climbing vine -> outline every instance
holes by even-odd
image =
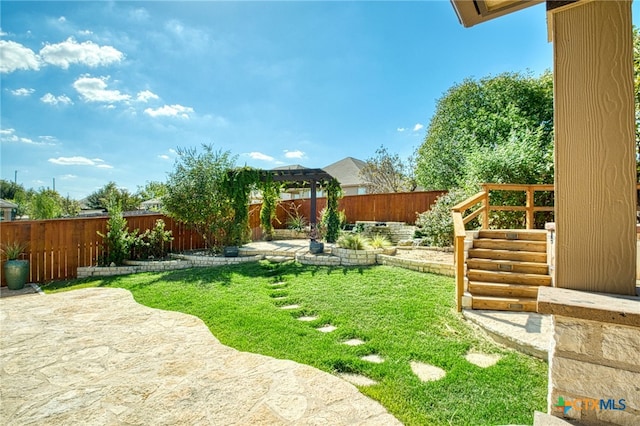
[[[325,238],[327,242],[334,243],[338,239],[340,228],[340,219],[338,211],[338,201],[342,196],[342,190],[339,181],[334,178],[324,184],[323,186],[327,193],[327,205],[325,213],[322,218],[322,223],[326,229],[326,234]]]
[[[274,230],[272,222],[276,216],[276,212],[277,204],[279,199],[280,185],[273,182],[270,175],[267,175],[266,180],[259,185],[262,193],[262,207],[260,213],[260,221],[263,234],[265,240],[270,241],[273,239],[273,234]]]
[[[249,214],[249,197],[252,191],[260,181],[260,171],[249,167],[243,167],[228,171],[226,179],[225,186],[232,208],[232,220],[225,239],[225,245],[230,246],[238,246],[250,241]]]

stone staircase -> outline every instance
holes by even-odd
[[[536,312],[538,288],[542,286],[550,286],[552,282],[547,263],[547,253],[546,230],[479,230],[478,237],[473,240],[473,247],[469,248],[466,263],[467,295],[471,297],[471,308],[476,309]]]

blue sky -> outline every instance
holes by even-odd
[[[58,192],[79,199],[112,181],[132,191],[152,180],[165,181],[174,164],[177,147],[197,147],[206,142],[238,156],[238,163],[268,169],[288,163],[320,168],[348,156],[367,160],[381,144],[405,158],[421,144],[438,98],[455,83],[507,71],[532,72],[535,76],[552,67],[552,45],[548,43],[544,4],[466,30],[459,24],[449,1],[377,2],[142,2],[1,2],[0,6],[1,178],[12,180],[17,169],[18,182],[29,188],[51,187],[54,178]]]

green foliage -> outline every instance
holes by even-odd
[[[136,237],[138,231],[137,230],[132,233],[129,233],[126,219],[123,217],[121,208],[117,203],[109,204],[109,218],[107,222],[107,234],[98,233],[103,239],[103,255],[100,264],[107,267],[113,263],[116,265],[122,265],[125,259],[129,258],[129,253],[132,242]]]
[[[123,211],[130,211],[137,210],[143,200],[137,195],[131,193],[126,189],[122,188],[118,188],[115,182],[109,182],[108,184],[89,195],[86,199],[86,203],[89,208],[96,209],[108,209],[108,206],[118,204]]]
[[[367,193],[379,193],[410,192],[415,190],[417,184],[414,175],[411,158],[406,163],[400,158],[398,154],[390,154],[383,145],[375,151],[375,156],[366,160],[366,164],[359,172],[360,176],[365,182]]]
[[[178,157],[173,170],[169,175],[167,186],[167,194],[164,199],[165,208],[170,216],[193,227],[203,238],[207,247],[213,250],[230,244],[234,233],[240,226],[234,226],[234,209],[229,194],[230,189],[226,187],[229,181],[227,172],[233,168],[235,159],[228,151],[215,151],[211,145],[203,145],[203,152],[199,153],[196,149],[178,149]],[[238,200],[236,207],[241,204]]]
[[[526,184],[535,182],[540,183],[546,183],[553,182],[553,147],[542,140],[543,136],[540,128],[535,131],[526,130],[517,135],[513,133],[511,138],[496,147],[477,147],[467,160],[466,173],[467,178],[466,187],[471,190],[478,189],[473,183],[497,183]]]
[[[440,196],[436,201],[429,211],[417,214],[416,226],[418,227],[417,236],[425,237],[429,245],[440,247],[449,247],[453,245],[454,237],[453,220],[451,211],[452,207],[466,199],[470,195],[467,191],[460,189],[452,189],[446,194]]]
[[[322,224],[326,227],[326,233],[325,238],[327,242],[331,243],[336,242],[340,231],[340,227],[341,223],[338,211],[338,201],[342,196],[342,190],[339,182],[335,179],[333,179],[326,184],[325,188],[327,192],[327,206],[321,220]]]
[[[18,241],[15,241],[3,244],[0,250],[7,260],[16,260],[20,258],[20,257],[25,251],[28,247],[28,243],[22,243]]]
[[[139,235],[131,234],[129,239],[130,243],[130,259],[161,259],[166,257],[169,251],[170,244],[173,240],[172,232],[165,229],[165,223],[162,219],[158,219],[152,229],[148,229],[143,233]]]
[[[166,183],[155,181],[147,181],[144,187],[138,186],[137,196],[143,201],[146,201],[152,199],[162,199],[167,193],[167,188]]]
[[[377,234],[372,237],[371,237],[369,241],[369,245],[373,248],[385,248],[391,246],[391,242],[386,236],[379,234]]]
[[[537,78],[518,74],[506,73],[493,77],[487,77],[477,81],[469,79],[452,87],[438,101],[435,113],[431,120],[425,140],[416,152],[416,177],[419,183],[428,190],[464,187],[485,182],[472,181],[479,176],[469,174],[472,160],[476,171],[483,154],[513,141],[526,141],[531,144],[534,139],[544,153],[551,152],[553,144],[553,99],[552,76],[548,72]],[[544,163],[539,167],[551,171],[552,157],[545,155],[539,160]],[[544,174],[527,183],[549,183],[552,175]],[[509,177],[498,174],[488,177],[505,181]]]
[[[274,233],[273,221],[276,217],[276,210],[279,199],[280,185],[270,180],[261,183],[260,187],[262,194],[262,205],[260,213],[260,220],[261,226],[265,240],[270,241],[273,239],[273,231]]]
[[[290,208],[287,212],[288,217],[286,222],[288,228],[296,231],[301,232],[305,230],[308,223],[307,219],[302,215],[299,211],[301,204],[289,203]]]
[[[347,249],[356,250],[363,250],[369,246],[369,240],[361,234],[355,233],[343,233],[338,239],[336,243],[339,247]]]
[[[29,203],[28,212],[30,219],[38,220],[43,219],[52,219],[62,217],[63,212],[61,204],[62,204],[62,199],[57,192],[49,189],[41,189],[32,196]]]
[[[223,246],[239,246],[250,240],[249,216],[249,197],[251,192],[260,181],[260,171],[249,167],[243,167],[227,171],[224,186],[232,212],[232,218],[228,228],[225,233],[225,237],[223,241]]]

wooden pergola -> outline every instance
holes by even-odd
[[[317,187],[327,183],[335,178],[322,169],[317,168],[313,169],[307,168],[301,168],[295,169],[284,169],[264,170],[260,171],[262,181],[270,180],[274,182],[279,182],[284,184],[288,188],[310,188],[311,193],[310,212],[310,216],[309,220],[310,226],[310,233],[311,241],[315,241],[317,237]]]

